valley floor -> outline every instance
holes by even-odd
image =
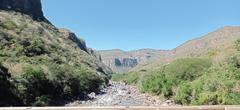
[[[161,101],[155,97],[145,93],[141,93],[135,86],[127,85],[123,83],[110,81],[109,86],[102,90],[100,94],[98,94],[92,93],[88,95],[90,98],[89,100],[83,101],[74,101],[68,104],[65,105],[67,106],[166,106],[175,105],[171,102],[173,101]]]

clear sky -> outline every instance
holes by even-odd
[[[142,48],[165,49],[172,49],[189,40],[206,34],[220,27],[232,25],[240,25],[240,0],[42,0],[45,15],[52,23],[58,27],[68,28],[86,41],[89,47],[100,50],[113,49],[133,50]]]

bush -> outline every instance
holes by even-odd
[[[15,77],[14,81],[17,88],[18,93],[16,93],[20,98],[24,104],[24,105],[39,106],[59,105],[59,100],[68,100],[73,98],[76,96],[80,96],[84,97],[91,92],[97,92],[102,88],[105,83],[105,79],[98,75],[93,72],[86,67],[82,66],[80,67],[76,67],[68,65],[60,65],[53,63],[54,64],[49,64],[47,69],[44,69],[48,71],[49,72],[44,72],[42,68],[36,65],[29,66],[24,68],[23,70],[23,74],[19,77]]]
[[[204,71],[208,68],[209,68],[211,64],[208,60],[202,59],[192,58],[189,58],[185,59],[180,59],[173,62],[163,67],[159,70],[156,71],[151,75],[143,81],[142,86],[143,91],[145,91],[153,93],[157,95],[161,95],[166,98],[170,98],[174,95],[175,95],[174,91],[176,91],[175,88],[176,88],[180,85],[185,85],[185,82],[192,81],[203,75]],[[181,91],[184,93],[178,94],[179,95],[175,98],[179,99],[180,98],[178,97],[186,99],[181,103],[185,103],[189,102],[189,97],[186,96],[189,94],[187,90],[185,89],[189,86],[180,86],[179,91]]]
[[[49,105],[50,101],[49,99],[51,99],[47,96],[43,96],[45,95],[38,97],[36,97],[36,101],[31,105],[34,106],[45,106]]]
[[[85,95],[91,92],[96,92],[100,90],[102,85],[104,85],[104,81],[106,81],[98,75],[84,67],[74,67],[67,65],[61,65],[61,66],[52,64],[54,65],[50,66],[51,76],[50,74],[49,79],[55,84],[58,91],[56,91],[60,96],[65,97],[72,97],[80,94]]]
[[[240,50],[240,39],[239,39],[235,41],[235,47],[239,52]]]
[[[116,73],[114,74],[113,74],[111,79],[114,81],[120,81],[130,84],[138,84],[136,83],[140,80],[137,80],[140,78],[138,77],[142,75],[137,73],[132,73],[128,74],[126,73],[120,74]]]
[[[54,84],[57,91],[56,91],[59,96],[64,97],[70,97],[74,95],[75,93],[76,95],[76,88],[78,88],[78,86],[75,86],[75,88],[71,88],[72,84],[71,82],[75,81],[77,80],[72,78],[74,78],[74,69],[68,66],[64,66],[54,65],[55,64],[51,65],[49,69],[50,69],[51,74],[50,74],[49,78]]]
[[[20,95],[23,97],[21,97],[26,105],[33,105],[40,100],[37,98],[42,97],[48,95],[53,95],[54,93],[53,86],[51,82],[46,78],[46,75],[40,67],[26,67],[24,70],[24,74],[22,76],[23,79],[22,80],[18,86],[22,86],[23,87],[22,91],[19,92],[23,93]],[[49,98],[48,100],[50,100]]]
[[[187,82],[180,85],[179,84],[179,88],[176,92],[176,96],[174,98],[177,102],[178,103],[188,105],[188,104],[197,105],[228,105],[239,104],[240,102],[236,99],[240,97],[239,96],[238,91],[233,88],[238,88],[239,83],[239,79],[237,79],[239,76],[235,74],[239,74],[239,71],[236,71],[237,67],[232,66],[232,64],[226,64],[219,67],[217,66],[218,67],[213,66],[208,69],[202,76],[191,82]]]
[[[225,103],[223,104],[230,105],[239,105],[240,103],[240,99],[239,101],[240,97],[240,93],[238,92],[231,92],[233,93],[228,93],[226,96]]]
[[[176,96],[174,98],[177,104],[178,103],[183,104],[183,105],[190,104],[194,97],[192,93],[192,89],[191,85],[187,84],[182,84],[178,89],[176,93]]]
[[[178,80],[182,80],[186,81],[187,80],[191,81],[197,78],[203,74],[203,71],[207,70],[211,65],[211,61],[210,63],[207,59],[189,58],[185,58],[187,59],[179,59],[171,63],[164,68],[164,73],[168,75],[169,78],[172,78]],[[175,82],[178,83],[178,81]]]
[[[21,56],[23,54],[24,50],[25,49],[21,46],[17,46],[15,49],[16,53],[16,56]]]
[[[24,47],[24,52],[26,56],[31,57],[38,55],[40,55],[44,54],[48,52],[47,48],[45,46],[44,42],[40,39],[36,39],[31,43],[32,44],[26,47]]]
[[[14,30],[16,27],[17,29],[17,27],[16,23],[10,20],[8,20],[1,23],[0,21],[0,26],[5,29],[10,30]]]

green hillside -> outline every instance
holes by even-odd
[[[141,88],[142,92],[148,92],[154,95],[159,96],[159,98],[167,100],[174,100],[174,102],[178,104],[189,105],[233,105],[240,104],[239,98],[240,100],[239,87],[240,81],[239,77],[240,73],[239,64],[240,53],[239,49],[240,41],[238,40],[239,36],[239,32],[238,27],[231,29],[221,29],[204,37],[190,41],[175,49],[175,53],[167,58],[156,61],[143,65],[139,66],[130,72],[125,74],[114,74],[112,79],[114,80],[121,81],[136,85]],[[219,43],[214,43],[210,44],[205,42],[210,42],[209,39],[219,39],[215,42],[221,42]],[[204,46],[199,44],[207,44]],[[220,32],[225,32],[224,34]],[[232,35],[236,35],[235,37]],[[232,34],[225,34],[230,33]]]
[[[65,29],[59,29],[55,27],[47,22],[37,22],[27,15],[15,12],[0,11],[0,78],[1,85],[0,92],[1,96],[0,106],[7,106],[16,105],[20,106],[27,105],[39,106],[52,105],[61,105],[65,101],[74,98],[84,98],[86,94],[98,91],[108,83],[108,79],[112,71],[102,63],[97,55],[91,49],[87,48],[85,42],[75,36],[75,34]]]

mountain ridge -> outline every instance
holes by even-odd
[[[240,95],[239,94],[239,79],[240,45],[240,26],[228,26],[226,27],[220,28],[201,37],[189,41],[181,45],[176,48],[170,53],[165,57],[149,62],[145,62],[136,66],[126,73],[124,74],[114,74],[112,78],[116,81],[120,81],[125,82],[129,84],[137,85],[144,92],[150,93],[158,96],[166,100],[173,100],[174,103],[182,105],[236,105],[240,103],[238,100]]]
[[[176,59],[172,57],[185,57],[193,55],[194,56],[200,55],[203,51],[207,51],[208,50],[204,48],[206,47],[210,49],[214,49],[213,48],[217,49],[221,47],[218,43],[222,45],[225,43],[227,44],[237,39],[240,34],[239,31],[240,31],[240,27],[238,26],[225,26],[220,28],[219,28],[214,31],[200,37],[193,39],[190,40],[180,45],[173,49],[169,50],[164,50],[158,49],[160,50],[154,49],[142,49],[129,51],[125,51],[118,49],[108,50],[100,51],[101,56],[102,54],[102,59],[105,64],[110,66],[114,71],[121,72],[127,72],[133,69],[139,65],[144,65],[148,62],[147,60],[139,63],[133,67],[128,69],[125,71],[118,71],[114,65],[114,61],[108,61],[116,58],[123,58],[121,57],[131,58],[131,54],[135,52],[145,50],[146,52],[141,53],[144,54],[153,51],[157,52],[152,56],[156,58],[155,60],[159,58],[162,60],[170,61],[172,59]],[[116,52],[123,54],[121,55],[116,55],[115,51]],[[235,36],[231,34],[236,34],[236,36]],[[216,46],[214,43],[212,42],[216,42]],[[229,37],[229,38],[227,37],[228,35]]]

